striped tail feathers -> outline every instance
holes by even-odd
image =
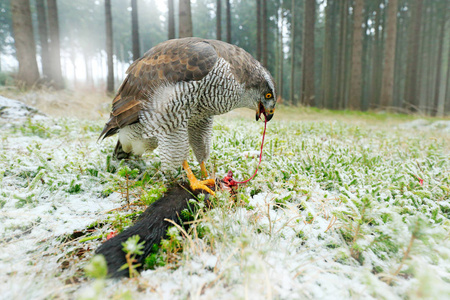
[[[97,140],[97,142],[101,141],[106,138],[115,134],[118,132],[119,128],[116,123],[117,123],[114,116],[112,116],[105,125]]]

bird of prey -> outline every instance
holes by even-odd
[[[205,162],[209,156],[213,121],[214,116],[226,113],[236,108],[247,107],[256,111],[256,121],[263,114],[267,121],[273,117],[276,101],[276,92],[272,76],[261,64],[242,48],[221,41],[196,38],[171,39],[152,48],[128,68],[126,78],[120,87],[112,103],[112,111],[109,119],[100,135],[99,140],[118,133],[119,137],[114,153],[115,157],[119,159],[127,158],[130,154],[141,155],[146,151],[152,151],[158,146],[163,170],[171,170],[183,166],[193,191],[199,189],[215,194],[208,186],[216,184],[213,179],[201,181],[194,176],[187,161],[190,145],[200,165],[202,177],[208,178]]]

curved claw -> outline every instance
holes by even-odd
[[[215,192],[210,189],[207,185],[203,183],[205,181],[200,181],[196,180],[194,181],[190,181],[190,186],[192,190],[202,190],[214,196],[215,196]]]
[[[214,179],[210,179],[202,181],[199,181],[195,176],[189,166],[187,161],[183,161],[183,167],[186,173],[192,190],[202,190],[214,196],[215,196],[215,192],[206,186],[208,185],[212,186],[216,184]]]

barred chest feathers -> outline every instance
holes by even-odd
[[[255,108],[251,100],[251,96],[245,98],[245,85],[238,82],[230,69],[230,64],[222,58],[219,58],[210,72],[200,81],[181,82],[163,85],[154,91],[153,95],[145,103],[140,115],[141,123],[151,122],[151,117],[162,120],[164,114],[169,114],[172,119],[172,114],[182,106],[186,107],[185,113],[189,113],[193,117],[199,114],[203,116],[210,115],[218,115],[226,113],[238,107],[248,107]]]

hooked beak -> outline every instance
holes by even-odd
[[[256,120],[257,122],[260,118],[261,114],[263,114],[265,118],[265,120],[270,121],[272,118],[274,114],[275,109],[274,108],[266,110],[263,104],[260,102],[257,108],[256,113]]]

